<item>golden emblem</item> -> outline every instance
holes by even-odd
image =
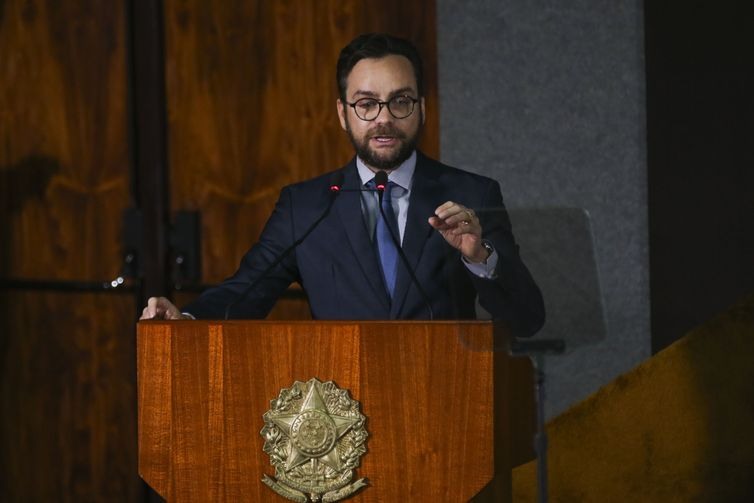
[[[359,403],[351,398],[347,390],[341,390],[331,381],[323,383],[314,378],[305,383],[297,381],[289,388],[282,389],[278,397],[270,402],[271,409],[264,414],[265,425],[260,432],[265,441],[263,450],[270,456],[277,480],[265,474],[262,481],[283,497],[302,503],[313,502],[334,502],[345,498],[367,485],[368,481],[363,478],[351,483],[355,469],[366,450],[365,442],[368,435],[364,426],[366,418],[359,412]]]

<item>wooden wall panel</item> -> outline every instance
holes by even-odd
[[[136,472],[135,379],[135,353],[133,332],[134,302],[129,295],[52,293],[5,293],[0,294],[0,331],[2,335],[2,379],[0,383],[0,431],[0,502],[41,501],[75,502],[84,501],[137,501],[143,489]]]
[[[354,152],[338,122],[336,112],[335,64],[341,47],[362,31],[387,31],[413,40],[424,54],[427,89],[427,121],[422,147],[430,156],[439,154],[438,133],[434,2],[330,0],[282,1],[263,0],[211,3],[200,0],[169,0],[165,1],[166,57],[170,180],[173,209],[200,210],[202,217],[203,247],[203,281],[216,282],[232,273],[244,251],[255,241],[273,207],[281,187],[345,165]]]
[[[125,40],[125,7],[123,2],[72,2],[5,0],[0,2],[0,239],[0,277],[51,279],[100,280],[114,277],[120,269],[120,214],[129,202],[127,86]],[[2,388],[2,431],[0,437],[0,501],[106,501],[132,499],[140,488],[135,467],[133,321],[136,308],[130,296],[29,293],[6,289],[1,296],[0,384]]]
[[[26,2],[16,0],[4,2],[0,35],[0,159],[2,200],[13,204],[5,207],[3,275],[66,279],[98,279],[117,271],[120,259],[120,211],[127,203],[129,189],[124,38],[124,9],[122,4],[70,2]]]

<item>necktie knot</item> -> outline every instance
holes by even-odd
[[[382,203],[383,209],[392,204],[392,197],[401,197],[405,190],[403,187],[392,181],[388,181],[388,182],[382,191]],[[370,179],[365,185],[366,189],[378,191],[376,183],[374,179]]]
[[[368,189],[373,190],[377,190],[377,185],[375,179],[376,178],[373,178],[368,181],[367,181],[365,185]],[[392,181],[388,181],[384,188],[384,193],[387,194],[392,190],[392,188],[397,186],[397,184],[396,183]]]

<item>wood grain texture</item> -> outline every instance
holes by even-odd
[[[134,501],[141,490],[136,467],[136,428],[134,417],[136,406],[133,325],[124,321],[132,319],[136,308],[134,301],[128,296],[48,293],[4,293],[0,294],[0,355],[2,359],[0,388],[0,501],[52,501],[67,502],[90,501]]]
[[[529,387],[532,381],[510,369],[503,354],[490,352],[492,324],[481,322],[452,323],[386,322],[197,322],[140,322],[138,327],[139,383],[140,475],[169,501],[279,501],[279,497],[261,482],[262,474],[275,474],[263,449],[262,417],[282,388],[288,388],[296,381],[331,380],[361,403],[361,412],[367,416],[368,449],[356,474],[370,479],[370,486],[358,494],[353,501],[468,501],[495,476],[493,425],[499,421],[498,439],[506,461],[510,459],[510,421],[500,415],[523,413],[514,406],[494,408],[493,361],[507,377],[503,385]],[[509,486],[510,464],[497,470],[506,473]],[[497,394],[505,400],[506,391],[500,387]]]
[[[211,3],[200,0],[166,0],[165,5],[166,46],[166,73],[168,106],[171,203],[174,209],[199,210],[202,216],[203,281],[213,283],[227,277],[236,267],[240,258],[258,236],[284,185],[306,179],[344,165],[354,152],[338,122],[336,112],[335,64],[340,49],[357,34],[369,31],[387,31],[412,39],[425,56],[427,119],[422,147],[430,156],[439,154],[434,1],[412,2],[366,2],[355,0],[247,1],[233,0]]]
[[[4,203],[2,275],[29,278],[95,280],[113,276],[120,268],[120,213],[128,202],[128,151],[124,33],[124,8],[122,3],[46,2],[3,1],[0,35],[0,143],[0,198]]]
[[[125,29],[124,2],[70,2],[6,0],[0,2],[0,227],[0,277],[51,279],[100,280],[114,277],[120,269],[120,216],[129,199]],[[0,298],[0,384],[2,388],[2,431],[0,435],[0,501],[94,501],[133,500],[141,489],[136,470],[134,339],[131,329],[136,308],[130,296],[91,295],[5,291]]]

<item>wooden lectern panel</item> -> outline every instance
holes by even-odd
[[[333,382],[361,404],[361,413],[367,417],[367,449],[355,476],[368,478],[370,485],[354,496],[351,501],[468,501],[495,476],[493,363],[502,366],[500,355],[491,351],[494,325],[484,322],[220,322],[182,321],[178,322],[141,322],[138,327],[139,469],[144,480],[168,501],[286,501],[261,482],[263,474],[275,475],[267,454],[263,453],[262,417],[282,389],[313,378]],[[511,468],[498,448],[498,470]],[[507,419],[498,417],[498,435],[509,423]]]

